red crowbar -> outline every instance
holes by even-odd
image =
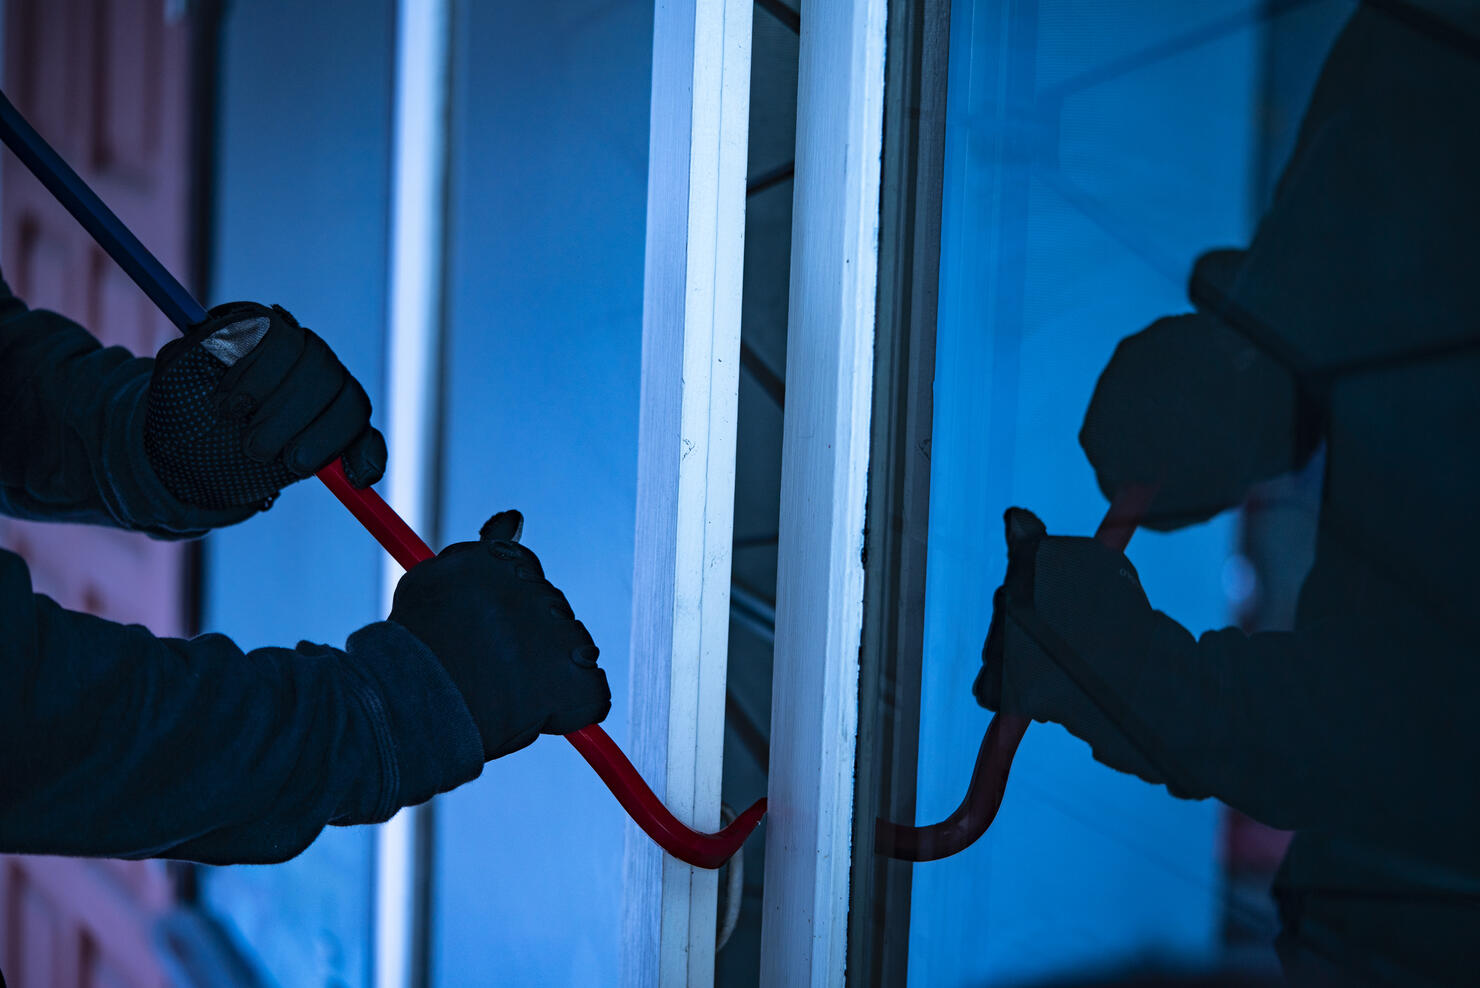
[[[208,313],[41,137],[0,92],[0,138],[82,226],[182,332],[206,319]],[[760,799],[718,834],[697,833],[677,820],[649,788],[624,753],[599,725],[593,725],[565,736],[611,790],[624,810],[669,854],[696,867],[717,869],[739,849],[766,811],[766,799]],[[428,546],[373,490],[351,487],[338,459],[316,474],[404,569],[435,555]]]
[[[956,809],[943,822],[918,827],[876,820],[875,850],[879,855],[917,862],[939,860],[965,850],[984,834],[994,820],[1003,798],[1012,762],[1031,720],[1020,715],[1000,714],[993,718],[981,743],[966,794]],[[1155,494],[1156,487],[1129,488],[1114,499],[1094,537],[1109,547],[1123,552]]]
[[[766,812],[766,798],[760,799],[717,835],[695,832],[677,820],[651,790],[622,751],[598,724],[564,735],[604,781],[630,816],[668,853],[694,866],[713,869],[722,866],[738,849]],[[432,551],[380,496],[370,489],[356,489],[349,482],[338,458],[316,475],[405,570],[435,555]]]

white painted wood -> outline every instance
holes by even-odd
[[[428,537],[435,520],[434,488],[440,341],[443,309],[442,275],[446,193],[447,122],[449,91],[450,0],[400,0],[397,11],[387,350],[388,414],[384,424],[391,456],[383,483],[385,498],[414,530]],[[427,933],[418,919],[417,895],[428,879],[416,851],[420,833],[432,823],[425,807],[406,808],[377,828],[373,975],[376,988],[406,988],[422,982],[426,944],[417,942]],[[382,613],[388,613],[402,569],[386,555],[382,572]]]
[[[842,986],[844,979],[863,588],[862,560],[873,365],[882,129],[885,0],[809,0],[803,11],[799,59],[798,113],[780,520],[775,653],[772,693],[771,752],[760,981],[764,985]]]
[[[731,560],[749,96],[752,0],[659,1],[656,5],[651,119],[630,704],[633,760],[679,819],[695,829],[714,831],[719,823]],[[623,983],[635,986],[709,985],[713,983],[718,874],[669,858],[629,823],[625,870]]]

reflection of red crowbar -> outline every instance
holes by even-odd
[[[25,120],[4,95],[0,93],[0,138],[177,327],[183,331],[207,318],[207,312],[162,265]],[[593,768],[640,827],[671,855],[697,867],[717,869],[737,851],[765,813],[766,799],[759,800],[717,835],[696,832],[679,822],[649,788],[623,752],[598,724],[564,735]],[[435,554],[373,490],[352,488],[338,459],[316,474],[403,568],[408,569]]]
[[[1001,804],[1013,759],[1031,720],[1020,715],[998,714],[991,722],[980,746],[967,793],[955,811],[940,823],[919,827],[897,824],[880,819],[876,823],[875,851],[880,855],[908,861],[931,861],[951,856],[971,846],[991,825]],[[1155,494],[1156,487],[1136,487],[1127,489],[1114,500],[1094,537],[1105,545],[1123,551]]]

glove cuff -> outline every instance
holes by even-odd
[[[356,692],[376,738],[380,786],[361,794],[355,806],[344,807],[336,823],[375,823],[387,819],[403,806],[416,805],[479,776],[484,762],[482,739],[461,694],[429,649],[411,633],[390,621],[372,623],[352,634],[346,643],[347,667],[351,670]]]

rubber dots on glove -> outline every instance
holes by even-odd
[[[243,302],[216,307],[202,324],[160,350],[148,390],[144,441],[150,464],[166,488],[183,503],[214,509],[269,505],[283,487],[312,474],[341,455],[348,479],[359,488],[375,483],[384,472],[386,452],[383,436],[369,425],[371,405],[364,391],[321,338],[301,325],[282,307]]]

